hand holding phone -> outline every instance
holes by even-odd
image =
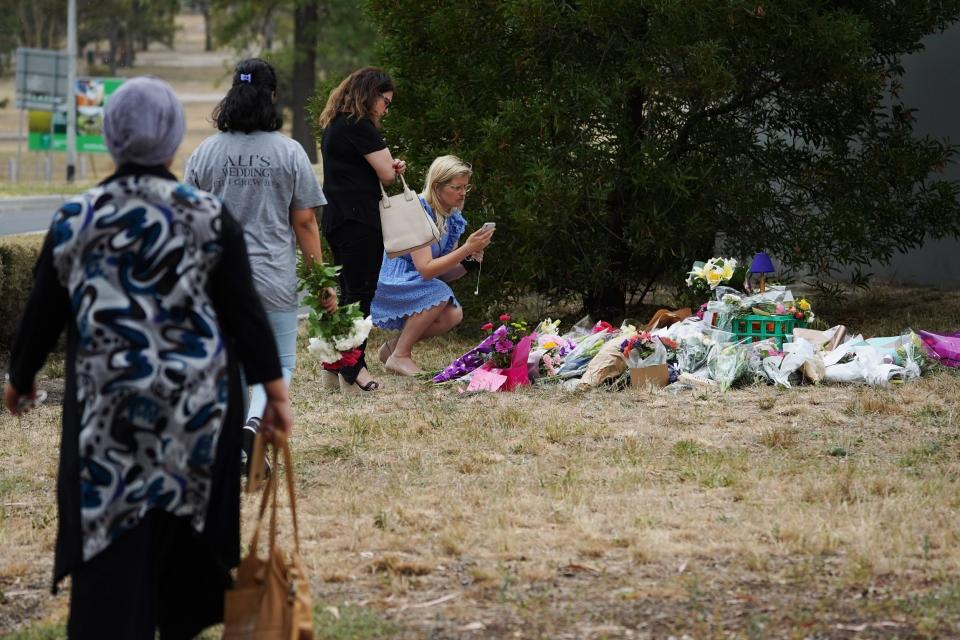
[[[486,222],[481,226],[481,231],[487,231],[493,229],[495,229],[497,223],[493,222]]]

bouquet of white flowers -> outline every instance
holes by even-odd
[[[300,289],[308,292],[303,302],[312,309],[308,319],[309,353],[320,361],[325,369],[335,371],[344,366],[351,366],[358,361],[360,354],[358,347],[367,339],[372,327],[372,322],[370,316],[364,317],[358,303],[338,307],[333,313],[326,311],[322,305],[328,288],[336,286],[336,277],[341,267],[337,266],[326,266],[313,261],[306,261],[301,258],[298,262],[298,274],[300,278]]]

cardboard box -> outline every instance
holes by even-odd
[[[639,368],[631,368],[630,373],[631,387],[635,390],[643,390],[650,386],[661,388],[667,386],[669,379],[669,372],[668,365],[664,364],[656,365]]]

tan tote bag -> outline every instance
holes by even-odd
[[[224,640],[314,640],[312,596],[300,553],[292,461],[285,434],[276,432],[272,449],[272,472],[262,495],[258,518],[250,544],[248,555],[241,561],[234,587],[225,593],[224,627]],[[278,454],[281,449],[283,453],[293,526],[294,552],[288,556],[277,544]],[[248,493],[263,476],[264,443],[262,434],[258,434],[255,441],[248,486]],[[271,508],[268,555],[262,558],[258,556],[257,547],[261,526],[269,502]]]
[[[409,188],[402,175],[403,193],[393,196],[388,196],[382,185],[380,185],[382,196],[379,207],[384,246],[388,257],[395,258],[439,241],[441,236],[437,226],[427,213],[417,194]]]

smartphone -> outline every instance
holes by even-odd
[[[496,223],[494,222],[486,222],[482,225],[481,230],[485,231],[496,228]]]

